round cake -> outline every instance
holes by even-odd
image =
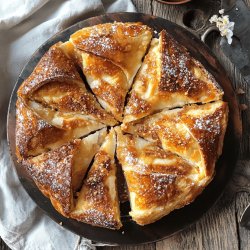
[[[149,27],[140,23],[126,23],[117,22],[97,25],[81,29],[71,35],[69,41],[56,43],[44,54],[32,73],[20,86],[16,105],[16,153],[18,160],[43,194],[48,197],[56,210],[63,216],[96,226],[112,229],[119,229],[123,226],[120,214],[120,203],[129,201],[131,210],[129,214],[137,224],[142,225],[153,223],[174,210],[182,207],[193,201],[211,181],[215,173],[215,164],[222,152],[224,138],[228,117],[228,105],[223,100],[223,91],[212,75],[177,41],[164,29],[158,35]]]

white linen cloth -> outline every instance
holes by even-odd
[[[44,214],[31,199],[23,188],[18,179],[9,154],[6,141],[6,116],[8,103],[12,89],[22,68],[37,48],[54,34],[81,20],[108,12],[126,11],[131,12],[136,11],[130,0],[70,0],[66,1],[58,0],[0,0],[0,139],[0,235],[10,248],[15,249],[30,250],[43,249],[47,250],[54,249],[62,250],[73,249],[93,249],[96,247],[90,241],[80,237],[61,227]]]

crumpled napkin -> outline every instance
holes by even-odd
[[[81,20],[108,12],[113,12],[124,11],[133,12],[136,10],[130,0],[70,0],[66,1],[58,0],[12,0],[10,1],[0,0],[0,110],[0,204],[0,235],[10,248],[15,249],[29,250],[44,249],[48,250],[53,249],[63,250],[72,249],[96,249],[91,241],[80,237],[61,227],[44,214],[31,199],[23,188],[18,179],[12,162],[9,153],[6,140],[6,120],[7,108],[11,92],[22,68],[37,48],[54,34]]]

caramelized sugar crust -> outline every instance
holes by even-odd
[[[134,120],[139,119],[160,110],[164,108],[174,108],[183,106],[192,103],[206,103],[222,99],[223,92],[211,74],[209,74],[202,64],[193,58],[186,49],[175,40],[164,29],[160,34],[160,38],[152,40],[149,52],[146,56],[134,83],[129,101],[126,109],[124,122],[128,122]]]
[[[193,104],[193,105],[183,107],[182,109],[166,110],[151,116],[146,117],[139,120],[128,123],[121,126],[123,131],[141,136],[147,140],[155,142],[164,149],[170,151],[179,155],[194,165],[198,166],[203,173],[209,175],[214,171],[215,162],[222,152],[222,147],[227,124],[228,114],[228,107],[227,103],[218,100],[217,102],[200,105]]]
[[[57,148],[39,155],[35,157],[31,157],[22,161],[22,165],[27,171],[43,194],[49,198],[56,210],[67,217],[74,207],[75,206],[73,197],[75,196],[77,191],[81,188],[82,182],[90,163],[95,155],[98,151],[106,136],[106,128],[99,131],[86,137],[81,140],[79,139],[72,140],[68,143],[58,147]]]
[[[73,207],[72,179],[72,168],[74,156],[80,144],[80,140],[76,138],[76,140],[65,145],[59,148],[49,152],[43,154],[33,158],[28,159],[22,162],[23,165],[36,184],[45,196],[47,196],[51,201],[56,210],[65,216],[67,216]]]
[[[49,123],[45,120],[41,118],[31,109],[18,98],[16,105],[16,154],[19,161],[27,158],[30,156],[35,156],[50,150],[55,149],[68,142],[72,140],[86,135],[93,131],[103,128],[105,126],[102,124],[96,124],[90,120],[82,120],[78,119],[72,120],[65,120],[60,128]]]
[[[84,191],[80,194],[79,198],[86,201],[90,204],[87,204],[88,207],[78,214],[73,214],[71,215],[74,219],[91,224],[95,226],[106,227],[112,229],[119,229],[121,226],[120,218],[117,222],[117,216],[114,212],[113,202],[109,193],[112,192],[106,184],[111,173],[113,171],[114,165],[113,161],[107,153],[103,151],[99,151],[96,155],[94,164],[92,167],[84,184]],[[116,175],[113,172],[112,175]]]
[[[188,51],[163,29],[158,39],[152,39],[152,30],[147,26],[140,23],[107,23],[84,28],[72,34],[69,41],[53,45],[41,59],[30,76],[23,82],[18,91],[18,99],[16,105],[16,155],[43,194],[49,198],[57,211],[63,215],[96,226],[112,229],[119,229],[122,225],[120,218],[119,202],[117,184],[117,164],[120,164],[126,180],[119,192],[120,203],[128,199],[124,185],[128,188],[132,219],[141,225],[146,225],[193,201],[213,178],[216,161],[221,154],[228,116],[228,105],[222,101],[223,92],[211,74],[207,72],[203,65],[191,56]],[[123,124],[115,129],[118,136],[117,143],[113,127],[105,139],[106,128],[82,139],[78,139],[106,126],[114,126],[119,122]],[[125,106],[127,94],[131,87],[126,108]],[[84,82],[80,75],[79,70],[84,74]],[[115,151],[119,162],[115,162]],[[94,163],[89,166],[95,154]]]
[[[18,91],[18,96],[23,97],[28,96],[43,85],[47,83],[56,79],[60,79],[62,81],[70,81],[70,82],[74,81],[79,84],[82,82],[80,76],[76,70],[74,64],[67,57],[59,47],[61,43],[57,43],[50,48],[41,59],[30,76],[23,82]]]
[[[30,76],[23,82],[18,91],[18,95],[28,106],[30,101],[34,101],[46,108],[51,109],[51,112],[56,111],[67,113],[72,112],[86,116],[86,119],[90,119],[110,125],[116,124],[116,120],[103,109],[100,106],[93,95],[87,91],[83,82],[73,62],[66,56],[61,47],[62,43],[57,43],[51,47],[47,53],[43,56]]]
[[[123,69],[127,77],[129,82],[132,82],[134,76],[141,64],[141,60],[145,53],[152,37],[152,33],[151,29],[147,26],[140,23],[118,23],[113,23],[101,24],[90,27],[84,28],[76,32],[70,37],[70,41],[75,45],[77,49],[97,55],[110,60],[117,65]]]
[[[223,92],[211,74],[208,73],[201,63],[194,59],[189,53],[186,48],[181,45],[169,34],[164,30],[161,33],[161,62],[162,72],[159,85],[159,90],[160,94],[165,94],[175,92],[179,92],[184,94],[189,97],[194,98],[194,102],[202,102],[204,103],[219,99],[223,96]],[[204,99],[200,100],[200,93],[204,94]]]
[[[16,105],[16,154],[20,162],[23,158],[27,158],[30,155],[36,155],[49,149],[49,145],[54,143],[65,137],[65,131],[61,129],[55,127],[49,124],[40,118],[35,114],[18,99]]]
[[[143,225],[151,223],[166,215],[175,209],[179,208],[189,203],[194,200],[207,184],[211,180],[212,176],[202,176],[198,168],[191,165],[186,161],[174,154],[159,147],[155,144],[144,140],[136,136],[127,134],[123,135],[120,129],[116,129],[118,136],[117,155],[118,159],[122,166],[126,179],[130,196],[131,210],[130,214],[132,217],[138,224]]]
[[[71,83],[63,82],[50,82],[50,84],[41,87],[32,94],[31,99],[45,106],[57,111],[66,113],[73,112],[81,114],[92,115],[98,118],[99,121],[107,119],[108,115],[100,109],[99,105],[96,105],[96,100],[83,88],[76,85],[72,85]]]
[[[95,226],[104,227],[112,229],[119,229],[122,225],[120,220],[120,216],[118,196],[116,180],[116,167],[114,157],[115,153],[116,141],[115,131],[111,129],[110,133],[109,133],[100,149],[96,155],[93,164],[90,168],[89,172],[85,180],[77,200],[76,203],[76,207],[72,213],[71,212],[71,217],[80,221],[91,224]]]
[[[122,121],[123,111],[125,102],[125,98],[130,86],[128,82],[127,78],[121,68],[114,64],[109,60],[86,52],[82,52],[82,67],[88,83],[93,92],[104,109],[110,112],[117,120]]]
[[[229,112],[227,103],[220,101],[213,104],[208,104],[201,106],[197,107],[197,105],[194,106],[194,109],[198,108],[201,112],[201,115],[198,117],[192,109],[191,107],[187,107],[182,111],[181,118],[188,128],[192,135],[197,140],[204,159],[205,164],[206,168],[206,174],[209,175],[214,171],[215,164],[222,152],[224,137],[228,121],[228,112]]]

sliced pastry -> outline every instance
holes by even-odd
[[[125,112],[124,122],[127,122],[139,119],[162,109],[167,108],[171,108],[184,106],[185,104],[198,103],[207,103],[213,101],[219,100],[223,97],[223,92],[211,74],[207,72],[203,65],[191,56],[187,50],[175,40],[164,29],[160,34],[159,39],[153,38],[150,48],[136,77]]]
[[[74,127],[70,127],[63,129],[59,128],[48,123],[37,115],[18,98],[16,105],[16,154],[19,161],[30,156],[35,156],[48,151],[56,148],[62,145],[71,140],[84,136],[89,133],[105,127],[105,125],[101,123],[98,123],[92,120],[78,121],[78,124],[75,124]]]
[[[74,64],[77,68],[82,68],[82,57],[81,55],[82,51],[78,50],[74,45],[72,42],[68,41],[65,42],[60,44],[60,48],[62,49],[64,53]]]
[[[91,225],[113,229],[119,229],[122,225],[120,219],[120,212],[119,207],[118,194],[116,184],[116,167],[114,157],[116,145],[116,136],[113,128],[112,128],[106,138],[100,149],[96,155],[94,159],[93,165],[91,167],[85,180],[76,202],[76,207],[70,215],[70,217]]]
[[[111,23],[101,24],[89,27],[84,28],[76,32],[70,37],[70,41],[74,44],[77,49],[97,55],[109,60],[121,68],[124,72],[127,77],[129,83],[131,84],[136,73],[141,65],[142,59],[145,54],[152,37],[152,30],[147,26],[140,23],[124,23],[117,22]]]
[[[67,217],[74,207],[74,200],[73,198],[75,193],[80,187],[85,174],[90,163],[95,154],[98,150],[104,139],[106,134],[106,129],[104,129],[83,139],[76,139],[54,150],[44,153],[40,155],[23,161],[22,164],[25,169],[32,178],[42,193],[50,199],[52,204],[58,212]]]
[[[191,163],[199,167],[202,172],[206,175],[210,175],[213,171],[217,159],[222,152],[223,142],[227,124],[228,114],[228,108],[227,103],[220,101],[215,102],[202,105],[198,105],[194,104],[180,109],[166,110],[151,116],[143,118],[140,120],[131,122],[122,126],[123,130],[129,133],[136,134],[148,140],[155,142],[165,150],[170,151],[179,155]]]
[[[108,60],[90,53],[82,52],[82,69],[88,83],[92,91],[95,95],[103,108],[114,116],[117,120],[122,121],[122,117],[124,108],[125,98],[130,86],[128,82],[127,78],[122,69]]]
[[[101,107],[92,94],[88,92],[73,62],[66,56],[61,47],[61,42],[51,47],[47,53],[41,59],[32,73],[22,84],[18,91],[18,96],[25,101],[28,106],[42,118],[53,125],[64,129],[64,122],[77,123],[77,121],[93,120],[108,125],[112,125],[116,124],[115,119],[103,109]],[[62,124],[55,123],[55,120],[60,122]]]
[[[130,214],[133,220],[140,225],[144,225],[152,223],[173,211],[186,205],[193,201],[201,192],[211,179],[212,175],[204,177],[196,166],[192,165],[177,155],[158,147],[155,143],[149,142],[135,135],[123,134],[120,128],[116,128],[117,136],[117,156],[119,161],[122,166],[128,187],[130,200],[131,210]]]

